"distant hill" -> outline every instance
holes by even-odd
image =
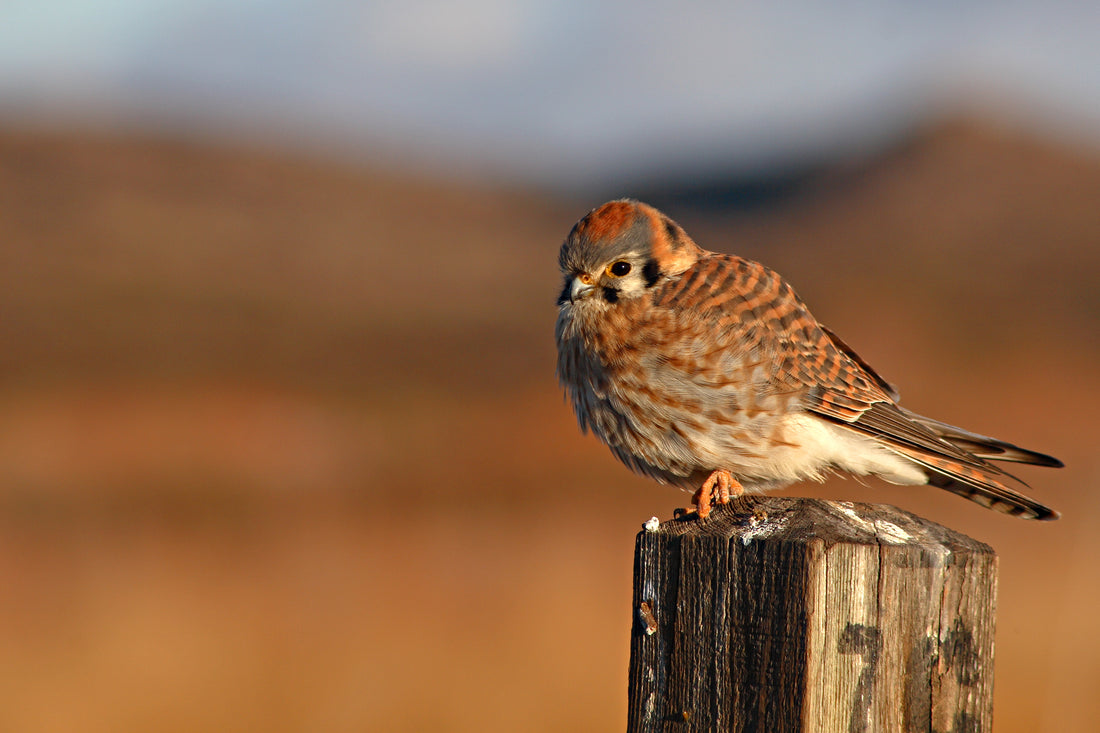
[[[431,346],[458,345],[471,329],[479,331],[487,349],[511,349],[518,335],[552,316],[556,243],[574,213],[533,195],[435,183],[405,175],[270,152],[209,147],[187,142],[0,130],[0,242],[0,340],[19,347],[0,350],[0,379],[129,375],[243,374],[323,386],[335,380],[348,389],[375,369],[410,378],[431,357]]]
[[[556,289],[555,249],[573,221],[598,201],[569,204],[528,193],[457,185],[270,151],[233,150],[185,142],[10,130],[0,131],[0,336],[18,348],[0,350],[0,379],[127,374],[251,374],[320,386],[361,387],[363,374],[386,373],[400,379],[427,379],[444,359],[450,376],[470,388],[546,375]],[[1044,338],[1043,329],[1070,328],[1095,346],[1100,334],[1100,158],[974,123],[956,123],[928,131],[879,158],[842,169],[818,171],[776,191],[765,208],[698,206],[693,202],[714,197],[703,189],[651,192],[704,245],[762,259],[786,274],[812,305],[850,320],[873,303],[878,316],[895,308],[959,341]],[[766,174],[758,181],[712,182],[715,190],[772,186]],[[476,354],[462,346],[476,340]]]

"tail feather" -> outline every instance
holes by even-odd
[[[1027,464],[1048,467],[1064,467],[1063,462],[1052,456],[1022,448],[1011,443],[975,433],[899,408],[912,420],[922,425],[953,445],[973,455],[983,459]]]
[[[1013,462],[1051,467],[1062,467],[1062,462],[1052,456],[1020,448],[1010,443],[974,433],[910,412],[892,402],[881,400],[869,404],[852,418],[844,413],[829,409],[833,403],[820,399],[811,410],[822,417],[869,436],[886,448],[914,462],[923,468],[928,483],[964,497],[989,508],[1024,518],[1047,520],[1058,518],[1059,513],[1008,487],[1010,482],[1015,481],[1026,488],[1023,482],[1000,468],[994,461]]]
[[[1059,518],[1058,512],[1008,487],[1002,482],[1002,478],[1010,478],[1025,486],[1024,482],[991,466],[984,471],[974,466],[906,447],[892,446],[893,449],[927,469],[929,484],[956,494],[993,510],[1027,519],[1052,520]]]
[[[1001,487],[996,491],[974,485],[943,473],[934,472],[929,475],[929,484],[963,497],[990,509],[1026,519],[1033,519],[1042,521],[1059,519],[1060,513],[1006,487]]]

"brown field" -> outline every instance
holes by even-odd
[[[599,201],[565,202],[534,192],[496,190],[272,153],[185,143],[11,130],[0,133],[0,657],[0,731],[603,731],[624,729],[633,535],[649,516],[667,517],[687,496],[627,474],[594,439],[581,437],[553,379],[557,246],[574,220]],[[1004,517],[935,490],[840,481],[791,488],[787,493],[894,503],[993,544],[1001,556],[996,683],[997,731],[1092,731],[1100,717],[1100,579],[1092,523],[1099,516],[1100,158],[980,125],[957,124],[934,130],[868,165],[820,177],[796,198],[739,213],[669,209],[702,245],[762,260],[785,274],[821,317],[902,390],[911,409],[1060,456],[1066,470],[1021,470],[1036,496],[1064,512],[1060,522],[1037,524]]]

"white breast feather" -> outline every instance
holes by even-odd
[[[870,438],[812,415],[798,414],[785,417],[783,429],[784,441],[793,444],[793,447],[777,446],[769,450],[767,459],[759,468],[776,483],[788,483],[807,479],[820,480],[830,468],[840,469],[856,475],[876,475],[891,483],[907,485],[925,484],[928,479],[919,467]]]

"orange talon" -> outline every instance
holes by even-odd
[[[699,519],[705,519],[715,504],[728,504],[731,498],[743,495],[744,489],[728,470],[720,469],[715,471],[708,477],[699,490],[694,493],[693,499]]]

